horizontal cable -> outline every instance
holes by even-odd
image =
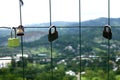
[[[81,26],[81,28],[103,28],[105,26]],[[79,26],[55,26],[58,28],[79,28]],[[49,28],[49,26],[40,26],[36,27],[32,26],[30,27],[24,26],[24,28]],[[0,27],[0,28],[7,29],[11,29],[11,27]],[[120,28],[120,26],[110,26],[113,28]],[[15,28],[17,28],[16,26]]]

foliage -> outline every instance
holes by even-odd
[[[65,74],[66,71],[71,70],[75,72],[76,73],[80,72],[84,72],[86,73],[82,75],[82,80],[107,80],[108,78],[108,74],[109,72],[109,80],[119,80],[119,77],[120,69],[114,72],[113,71],[112,72],[114,64],[108,62],[110,61],[115,63],[117,67],[120,65],[120,61],[116,62],[115,61],[115,57],[120,55],[119,50],[120,45],[119,41],[120,39],[117,37],[112,37],[114,38],[111,42],[111,44],[115,44],[110,46],[111,50],[110,59],[108,56],[108,49],[107,44],[108,46],[108,40],[104,39],[101,35],[102,35],[102,28],[88,28],[81,29],[82,37],[79,36],[79,28],[73,28],[67,29],[65,32],[62,28],[60,31],[59,39],[53,42],[52,51],[53,51],[52,54],[53,65],[51,68],[51,61],[49,61],[45,63],[40,63],[40,60],[44,58],[39,56],[39,54],[47,54],[47,57],[44,57],[46,58],[51,60],[51,48],[50,44],[47,40],[47,35],[44,36],[37,40],[30,42],[24,42],[24,50],[27,51],[23,53],[27,53],[31,56],[28,58],[22,58],[18,61],[17,62],[13,59],[11,62],[11,65],[7,68],[1,68],[0,71],[0,80],[10,80],[22,80],[24,74],[25,79],[44,80],[51,80],[52,77],[55,80],[76,80],[76,76],[72,76],[68,75]],[[20,48],[21,47],[13,48],[9,48],[3,47],[0,49],[0,53],[5,53],[4,56],[11,56],[15,54],[21,53]],[[112,35],[116,35],[120,32],[119,31],[118,29],[113,29],[114,32],[116,32]],[[108,72],[108,67],[109,67],[109,71]],[[53,76],[52,73],[52,69],[53,71]],[[81,37],[81,41],[80,43],[80,39]],[[81,43],[81,48],[80,46]],[[92,55],[93,57],[90,56]],[[34,62],[35,60],[35,64]]]

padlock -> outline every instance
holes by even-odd
[[[110,40],[111,38],[112,40],[112,35],[111,26],[109,25],[105,25],[104,28],[103,33],[103,37]]]
[[[23,36],[24,34],[24,27],[21,25],[19,25],[17,29],[17,36]]]
[[[16,38],[16,28],[13,27],[13,28],[11,28],[11,36],[12,37],[8,38],[8,46],[11,47],[16,47],[20,45],[20,40],[17,38]],[[14,35],[15,37],[13,37],[12,30],[13,29],[14,29],[14,33],[15,33]]]
[[[55,26],[51,25],[53,26],[50,26],[48,37],[48,40],[51,42],[57,39],[58,37],[58,31],[57,31]],[[52,30],[50,29],[54,28],[54,29],[53,33]]]

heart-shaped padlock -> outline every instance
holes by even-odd
[[[17,37],[16,39],[16,28],[12,27],[11,30],[11,36],[12,37],[8,38],[8,46],[11,47],[16,47],[20,45],[20,41]],[[13,38],[12,30],[14,29],[14,33],[15,33]]]
[[[104,28],[103,33],[103,37],[110,40],[111,38],[112,40],[112,35],[111,26],[107,25],[105,25]]]
[[[53,26],[50,26],[48,37],[48,40],[51,42],[57,39],[58,37],[58,31],[57,31],[55,26],[51,25]],[[52,30],[50,29],[54,28],[54,29],[53,33]]]

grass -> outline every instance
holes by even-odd
[[[102,80],[98,77],[93,77],[92,80]]]
[[[87,80],[86,77],[81,77],[81,80]]]
[[[120,75],[117,75],[116,78],[116,80],[120,80]]]
[[[103,80],[98,77],[93,77],[92,80]],[[116,80],[120,80],[120,75],[118,75],[114,78],[116,78]],[[81,77],[81,80],[87,80],[87,78],[85,77]]]

